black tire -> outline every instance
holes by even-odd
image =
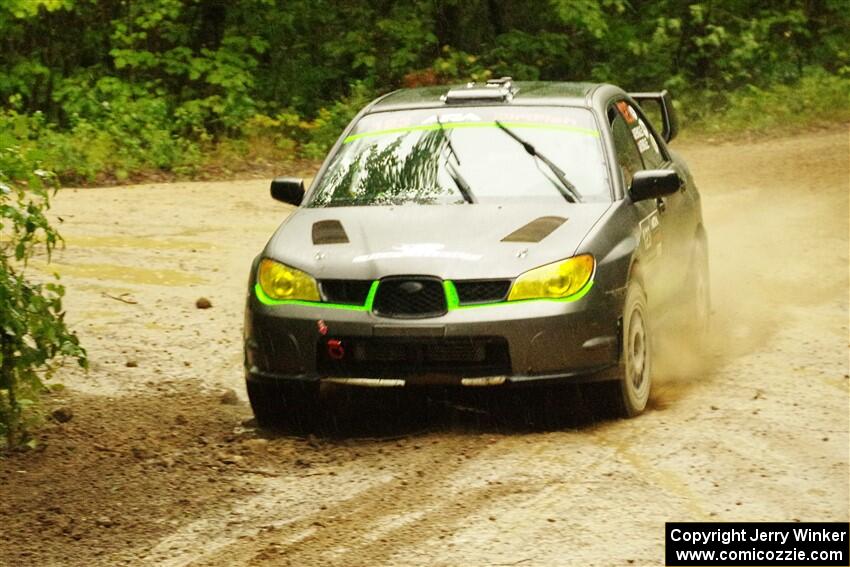
[[[646,296],[640,283],[633,279],[628,286],[623,310],[622,345],[619,380],[594,384],[589,384],[588,396],[592,396],[591,402],[594,407],[594,413],[605,416],[634,417],[642,413],[646,407],[651,389],[652,365],[652,346]]]
[[[296,432],[310,432],[319,424],[319,391],[318,384],[295,382],[272,382],[268,383],[248,381],[246,384],[249,401],[258,425],[263,428],[284,429]]]

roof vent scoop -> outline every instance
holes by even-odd
[[[441,96],[441,100],[447,104],[460,104],[472,102],[509,102],[513,97],[517,90],[513,86],[511,77],[504,77],[497,79],[490,79],[484,85],[471,82],[467,83],[464,87],[450,89],[447,93]]]

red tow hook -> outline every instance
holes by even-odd
[[[337,360],[341,360],[345,354],[345,350],[343,346],[342,341],[337,339],[329,339],[327,342],[327,351],[330,358]]]

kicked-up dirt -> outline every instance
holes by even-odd
[[[267,181],[188,183],[61,191],[54,203],[68,245],[52,265],[68,287],[67,316],[90,352],[90,372],[69,368],[58,373],[66,388],[47,397],[48,408],[63,410],[43,426],[38,449],[0,456],[0,565],[629,565],[662,564],[664,521],[733,520],[766,521],[848,520],[848,200],[850,176],[848,133],[844,128],[770,140],[719,144],[704,140],[674,147],[688,159],[702,194],[710,241],[715,334],[708,355],[701,363],[689,358],[675,330],[667,335],[650,409],[636,420],[603,420],[589,413],[571,388],[550,388],[521,393],[481,392],[461,398],[419,398],[384,392],[337,392],[321,433],[305,438],[260,432],[253,425],[242,382],[241,325],[249,262],[289,210],[268,197]],[[199,298],[206,298],[212,306],[198,309]]]

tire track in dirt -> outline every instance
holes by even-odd
[[[336,548],[347,548],[360,532],[369,531],[371,541],[356,547],[358,554],[368,550],[377,562],[380,558],[383,538],[404,527],[397,519],[409,516],[409,521],[419,524],[424,519],[415,517],[425,505],[423,517],[433,513],[427,511],[428,503],[421,500],[421,494],[431,494],[471,458],[486,447],[478,444],[472,439],[462,439],[447,453],[429,450],[429,439],[416,439],[412,442],[391,445],[391,450],[403,454],[404,467],[398,466],[399,455],[393,455],[388,464],[382,457],[384,453],[373,454],[354,463],[333,467],[332,476],[321,477],[337,488],[322,493],[322,507],[307,512],[297,513],[279,525],[270,524],[280,512],[261,500],[274,500],[274,492],[303,490],[296,478],[277,478],[264,482],[260,495],[241,504],[240,508],[253,512],[247,520],[258,528],[262,524],[263,550],[251,551],[256,544],[255,538],[249,535],[240,541],[230,541],[223,545],[206,545],[207,553],[199,555],[194,550],[190,557],[167,557],[168,545],[163,545],[161,553],[150,556],[149,560],[164,560],[166,564],[179,565],[188,559],[204,565],[229,565],[243,561],[253,564],[261,564],[265,561],[278,562],[282,555],[300,565],[310,564],[309,556],[318,555],[320,564],[336,563],[323,555]],[[465,494],[460,501],[453,495],[451,502],[438,504],[447,519],[452,517],[449,509],[465,507],[463,501],[473,496]],[[190,540],[200,532],[196,529],[189,529],[182,539]],[[382,517],[384,512],[392,516],[389,520]],[[201,527],[207,527],[211,523],[207,519]],[[348,564],[343,556],[338,563]],[[243,537],[251,530],[242,530]],[[314,504],[308,500],[300,504]],[[415,487],[414,493],[407,487]]]

